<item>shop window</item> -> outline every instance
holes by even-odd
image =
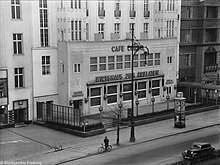
[[[117,57],[116,55],[116,69],[122,69],[123,67],[123,56],[122,55],[118,55]]]
[[[145,54],[140,54],[140,67],[145,67],[146,65],[146,58]]]
[[[99,71],[103,71],[106,70],[106,57],[99,57]]]
[[[107,89],[107,103],[109,104],[113,103],[117,103],[117,85],[111,85],[113,86],[108,86]]]
[[[152,96],[159,96],[160,94],[160,80],[152,80]]]
[[[131,100],[132,98],[132,84],[130,83],[128,84],[123,84],[123,101]]]
[[[96,71],[97,71],[97,57],[90,57],[90,70],[91,72]]]
[[[115,68],[115,56],[108,56],[108,70],[114,70]]]
[[[135,54],[133,57],[133,65],[134,69],[136,67],[138,67],[138,64],[139,60],[138,62],[139,58],[138,54]]]
[[[125,66],[123,67],[127,68],[131,68],[131,55],[125,55],[125,60],[124,64]]]
[[[146,82],[138,82],[138,98],[146,98]]]
[[[155,65],[160,65],[160,53],[155,53]]]
[[[97,87],[95,88],[91,88],[91,92],[90,92],[91,94],[90,98],[91,102],[91,106],[97,106],[101,105],[101,87]]]
[[[153,66],[153,53],[150,53],[147,57],[147,66]]]

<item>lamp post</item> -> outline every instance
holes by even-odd
[[[138,109],[139,101],[140,100],[136,99],[135,104],[136,104],[137,112],[136,113],[138,117]]]
[[[209,94],[209,90],[207,88],[206,90],[206,104],[208,104]]]
[[[139,50],[140,50],[144,51],[145,57],[149,54],[149,49],[146,47],[145,47],[139,43],[137,39],[135,38],[134,33],[134,29],[133,28],[131,29],[132,35],[132,40],[131,38],[132,43],[133,44],[126,47],[128,48],[126,49],[131,50],[132,53],[131,58],[131,78],[132,88],[131,105],[131,129],[130,138],[130,142],[135,142],[136,138],[135,140],[134,127],[135,124],[134,119],[134,70],[133,61],[134,57]],[[135,42],[134,40],[135,39]]]
[[[196,103],[196,99],[197,91],[195,88],[194,93],[194,103]]]
[[[119,110],[117,114],[118,123],[117,124],[117,140],[116,144],[119,145],[119,129],[120,129],[119,125],[120,119],[121,109],[123,106],[123,104],[121,102],[118,104]]]
[[[216,102],[216,106],[218,103],[218,90],[215,90]]]
[[[84,120],[80,123],[83,125],[83,131],[85,134],[86,130],[86,125],[88,125],[88,121]]]
[[[153,97],[151,98],[152,104],[152,113],[154,113],[154,106],[155,98]]]

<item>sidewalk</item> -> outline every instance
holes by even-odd
[[[187,116],[186,117],[186,128],[174,128],[174,123],[173,119],[166,120],[158,122],[148,124],[135,127],[135,132],[136,142],[134,143],[129,142],[130,132],[130,127],[128,128],[120,129],[120,146],[116,146],[116,130],[110,132],[106,132],[105,134],[94,136],[96,137],[82,138],[71,136],[74,144],[64,145],[61,140],[60,142],[63,147],[63,150],[56,152],[51,151],[53,150],[48,150],[48,151],[40,154],[36,154],[22,159],[16,160],[14,161],[31,161],[40,162],[44,165],[45,164],[58,164],[62,162],[79,159],[86,156],[90,155],[97,154],[97,150],[106,135],[109,138],[114,150],[118,148],[124,147],[157,139],[165,137],[172,136],[179,134],[197,130],[207,127],[209,127],[220,124],[220,116],[219,109],[216,110],[196,114]],[[61,139],[64,140],[68,140],[69,136],[67,136],[67,139]],[[41,127],[39,129],[45,129],[47,128]],[[49,137],[52,141],[54,137]],[[34,127],[39,127],[38,125]]]

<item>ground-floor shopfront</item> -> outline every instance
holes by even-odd
[[[132,92],[131,70],[132,56],[131,51],[127,49],[127,45],[131,44],[130,41],[108,41],[104,42],[60,42],[58,45],[58,59],[60,67],[58,67],[58,96],[60,105],[67,105],[81,109],[82,115],[96,114],[102,111],[111,111],[117,109],[119,104],[123,104],[123,108],[127,109],[131,108]],[[149,53],[147,56],[142,52],[140,51],[133,54],[133,66],[134,76],[133,87],[134,105],[140,106],[160,103],[174,98],[176,93],[176,86],[178,59],[178,45],[176,39],[166,39],[162,40],[144,40],[140,42],[144,45],[148,45]]]

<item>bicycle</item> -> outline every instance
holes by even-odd
[[[101,143],[101,147],[98,148],[98,153],[100,154],[104,152],[110,152],[112,150],[112,146],[110,145],[109,144],[106,151],[105,148],[103,144],[104,143]]]

